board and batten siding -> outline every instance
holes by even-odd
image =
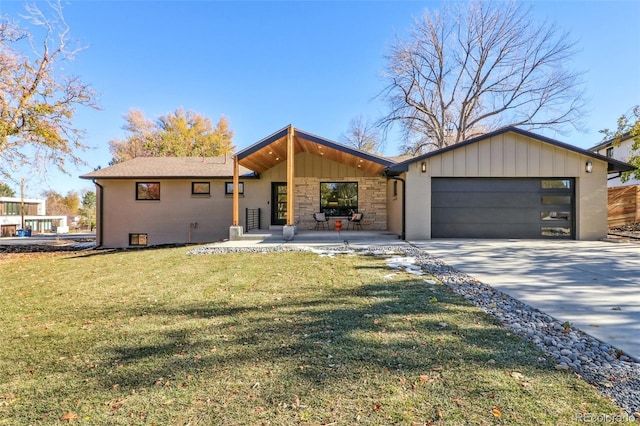
[[[484,177],[507,178],[530,177],[553,178],[575,178],[576,220],[576,240],[594,240],[606,237],[607,229],[607,162],[531,138],[510,131],[478,142],[439,154],[424,160],[427,164],[427,173],[421,173],[421,161],[410,164],[407,174],[407,198],[406,225],[407,239],[431,239],[431,177]],[[593,162],[593,173],[587,173],[585,167],[587,161]]]

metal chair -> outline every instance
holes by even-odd
[[[348,230],[350,225],[351,226],[353,230],[354,229],[362,230],[362,227],[361,222],[363,218],[363,213],[353,213],[353,214],[348,220],[347,228]]]
[[[328,230],[328,219],[325,214],[324,212],[317,212],[313,214],[313,216],[315,220],[315,230],[319,230],[321,227]]]

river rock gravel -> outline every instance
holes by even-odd
[[[554,361],[557,369],[571,370],[615,402],[629,414],[629,420],[640,421],[640,360],[609,345],[572,326],[515,299],[449,266],[426,251],[412,246],[364,246],[306,247],[289,245],[243,248],[224,247],[216,244],[191,249],[190,254],[213,254],[237,252],[310,251],[322,256],[332,256],[343,254],[384,255],[392,258],[388,262],[390,268],[403,269],[415,275],[425,274],[431,276],[486,312],[498,319],[504,327],[532,342]],[[433,284],[434,280],[425,280],[425,285]]]

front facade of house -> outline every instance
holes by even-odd
[[[234,155],[233,159],[179,159],[157,158],[136,159],[81,176],[96,182],[98,201],[98,245],[109,247],[209,242],[289,225],[301,230],[314,229],[314,212],[325,212],[331,225],[355,212],[363,213],[362,229],[388,232],[409,240],[436,238],[557,238],[588,240],[606,237],[607,228],[606,180],[609,173],[631,169],[627,164],[514,128],[503,129],[463,143],[402,162],[396,162],[356,150],[288,126]],[[240,234],[230,233],[230,229],[241,229]]]
[[[625,162],[629,161],[633,153],[634,138],[629,134],[625,134],[618,143],[611,139],[603,142],[589,149],[589,150],[606,157]],[[633,178],[623,183],[620,177],[614,175],[607,182],[608,187],[614,187],[636,185],[640,184],[640,180]]]

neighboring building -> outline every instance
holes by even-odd
[[[67,221],[66,216],[46,216],[46,201],[41,199],[24,199],[13,197],[0,197],[0,236],[5,237],[17,236],[18,230],[22,230],[22,203],[24,203],[24,229],[37,233],[53,232],[64,233],[68,232]]]
[[[332,220],[346,219],[355,211],[363,213],[362,228],[370,230],[388,231],[408,240],[436,238],[556,238],[595,240],[607,235],[607,174],[633,169],[628,164],[522,130],[510,127],[446,148],[400,162],[366,153],[288,126],[234,155],[232,160],[221,158],[138,158],[80,176],[95,181],[97,188],[98,244],[105,247],[120,247],[215,241],[231,236],[240,238],[251,228],[267,229],[294,224],[299,229],[315,228],[314,212],[323,212]]]
[[[619,144],[614,139],[610,139],[588,149],[606,157],[625,162],[629,161],[633,152],[632,147],[634,143],[634,138],[628,133],[621,137]],[[607,183],[608,187],[613,187],[635,185],[640,184],[640,179],[630,179],[625,182],[622,182],[621,177],[613,175]]]

